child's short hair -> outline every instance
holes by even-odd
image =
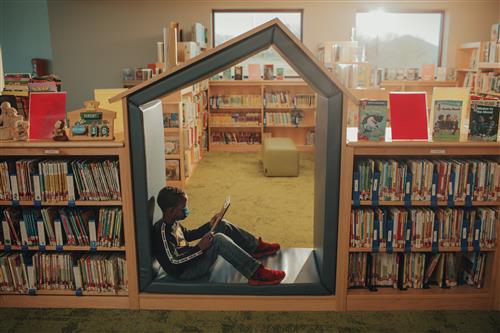
[[[157,199],[157,203],[163,212],[165,212],[168,208],[175,207],[179,201],[179,200],[185,193],[182,189],[175,187],[169,186],[167,186],[160,190],[158,194]]]

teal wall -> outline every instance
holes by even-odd
[[[2,48],[4,71],[5,73],[14,72],[32,72],[31,59],[36,58],[52,59],[52,51],[49,24],[47,0],[0,0],[0,44]]]

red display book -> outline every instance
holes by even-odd
[[[428,140],[428,130],[427,113],[426,92],[391,92],[389,97],[390,107],[390,113],[391,117],[390,121],[392,133],[392,140]]]
[[[66,92],[44,92],[36,93],[34,92],[30,94],[30,114],[29,121],[30,125],[29,134],[29,139],[51,139],[54,125],[57,120],[65,120],[66,116]]]

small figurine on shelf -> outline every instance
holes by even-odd
[[[24,141],[28,140],[29,136],[29,121],[19,120],[16,123],[16,131],[14,135],[14,140],[23,141]]]
[[[9,140],[16,139],[17,135],[17,122],[23,122],[23,117],[18,115],[17,110],[11,106],[10,102],[3,102],[0,106],[1,111],[0,118],[0,140]]]
[[[57,120],[54,126],[52,133],[52,139],[55,141],[68,141],[68,137],[65,130],[65,121],[63,120]]]

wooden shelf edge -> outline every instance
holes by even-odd
[[[44,148],[48,149],[61,148],[119,148],[124,147],[124,142],[120,141],[65,141],[67,142],[55,141],[32,140],[30,141],[11,141],[13,142],[0,141],[0,148],[8,149],[23,148]]]

